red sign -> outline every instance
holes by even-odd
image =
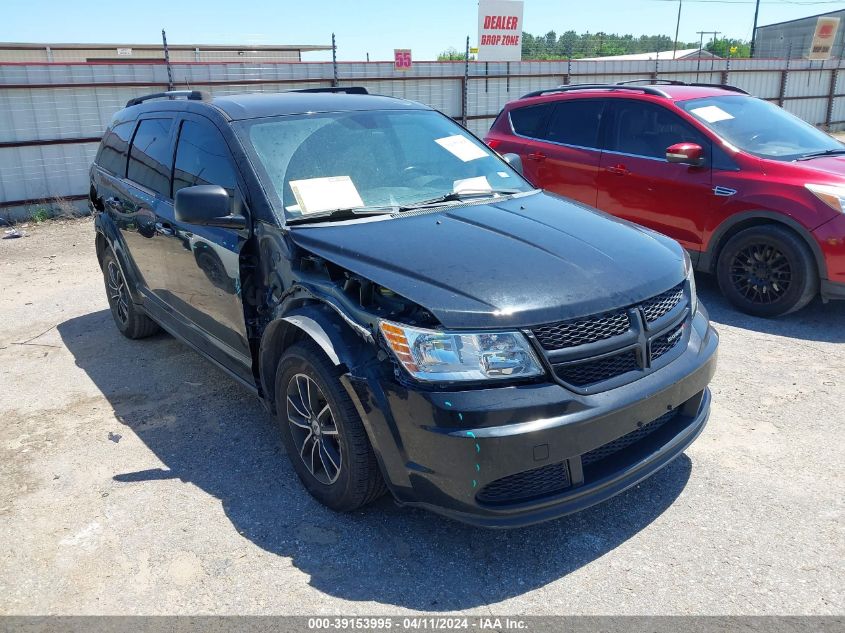
[[[411,69],[412,65],[411,49],[394,49],[394,69],[400,71],[406,71]]]

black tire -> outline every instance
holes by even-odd
[[[105,287],[112,317],[119,331],[129,339],[139,339],[148,337],[158,332],[161,328],[133,303],[127,282],[113,252],[109,249],[105,252],[102,262],[102,267]]]
[[[308,492],[324,505],[335,511],[352,511],[373,501],[385,493],[386,488],[366,432],[352,400],[338,379],[340,372],[314,342],[307,340],[292,345],[280,359],[276,375],[275,392],[277,419],[285,446],[294,469]],[[305,398],[297,398],[304,377],[311,380],[321,393],[310,392],[307,397],[315,403],[309,408],[310,418],[299,413]],[[313,460],[315,452],[319,460],[308,466],[304,452]],[[340,460],[335,474],[332,455]],[[327,407],[330,417],[319,412]],[[310,427],[310,432],[301,424],[304,420]],[[322,431],[316,432],[314,420]],[[335,433],[329,433],[333,425]]]
[[[744,312],[759,317],[776,317],[799,310],[812,300],[819,291],[819,279],[813,255],[803,240],[789,229],[774,225],[763,225],[744,230],[731,237],[719,253],[716,270],[719,286],[725,297],[735,306]]]

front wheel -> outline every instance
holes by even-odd
[[[275,390],[277,417],[285,446],[294,469],[309,493],[326,506],[337,511],[351,511],[373,501],[385,492],[385,486],[372,448],[362,422],[350,397],[339,381],[339,373],[319,347],[311,341],[302,341],[290,347],[281,358],[276,375]]]
[[[761,317],[775,317],[799,310],[812,300],[819,290],[819,281],[813,256],[806,244],[790,230],[779,226],[765,225],[746,229],[731,237],[720,253],[717,263],[716,272],[721,291],[730,302],[745,313]]]

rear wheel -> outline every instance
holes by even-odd
[[[151,319],[140,311],[137,306],[133,303],[127,282],[112,250],[107,250],[103,258],[102,266],[108,302],[113,319],[119,331],[128,338],[133,339],[145,338],[159,331],[159,326]]]
[[[306,488],[318,501],[336,511],[351,511],[369,503],[383,494],[386,489],[372,448],[360,418],[350,397],[339,381],[339,372],[320,349],[312,341],[302,341],[290,347],[280,359],[275,386],[277,418],[288,454],[295,471]]]
[[[799,237],[789,230],[779,226],[765,225],[747,229],[732,236],[720,253],[716,271],[719,285],[722,292],[731,303],[746,313],[762,317],[775,317],[799,310],[812,300],[818,292],[819,282],[812,254],[807,246]]]

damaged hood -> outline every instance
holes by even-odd
[[[673,240],[571,201],[544,192],[485,204],[471,204],[390,218],[292,227],[290,236],[297,245],[389,289],[428,309],[446,328],[526,327],[597,313],[636,303],[669,289],[684,280],[683,249]]]

